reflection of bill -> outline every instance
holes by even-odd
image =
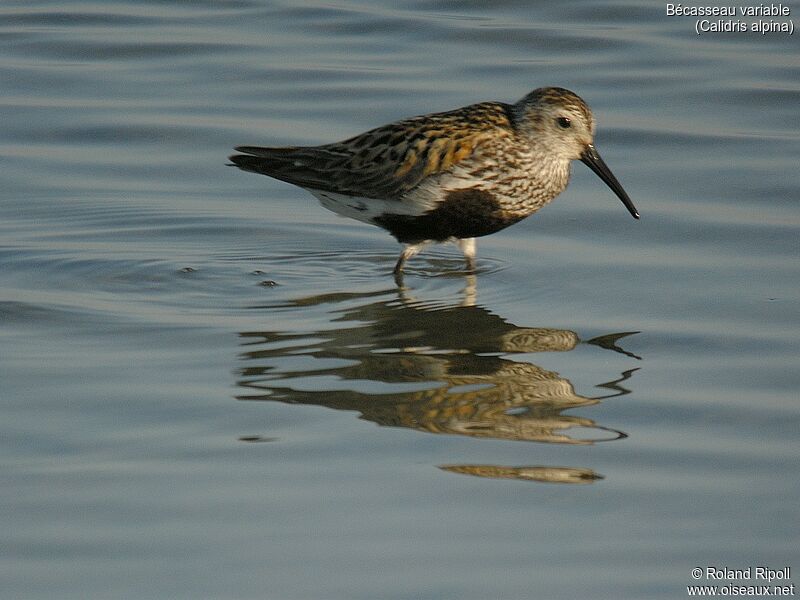
[[[317,405],[360,413],[362,418],[384,426],[406,427],[422,431],[498,439],[584,445],[625,437],[624,433],[600,425],[583,416],[564,414],[567,410],[599,404],[602,399],[629,393],[620,383],[629,378],[634,369],[601,386],[612,389],[614,393],[596,399],[576,394],[571,382],[559,374],[512,356],[540,352],[566,352],[582,343],[575,332],[559,329],[517,327],[479,306],[461,306],[423,310],[419,304],[398,303],[396,299],[370,303],[343,311],[333,321],[340,328],[299,334],[272,332],[241,333],[247,347],[239,386],[249,391],[238,396],[241,400],[264,400]],[[590,470],[552,467],[450,466],[446,470],[488,477],[584,483],[600,478]],[[631,356],[616,345],[625,334],[612,334],[586,342]],[[352,302],[353,298],[325,296],[297,301],[301,304]]]

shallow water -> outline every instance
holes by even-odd
[[[693,18],[665,16],[665,6],[644,2],[414,2],[37,2],[10,1],[0,5],[0,179],[0,311],[2,596],[12,598],[673,598],[687,595],[693,567],[800,567],[798,548],[800,295],[800,172],[797,167],[800,60],[796,34],[695,34]],[[478,274],[465,276],[455,248],[438,248],[414,258],[400,287],[390,277],[398,248],[386,233],[327,213],[303,190],[224,166],[236,144],[303,144],[337,140],[394,119],[489,99],[513,101],[540,84],[569,87],[588,99],[600,124],[596,144],[643,214],[635,223],[608,189],[580,163],[563,197],[532,218],[479,242]]]

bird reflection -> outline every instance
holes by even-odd
[[[582,445],[627,437],[623,432],[599,424],[590,418],[565,412],[598,404],[601,400],[630,393],[623,384],[636,369],[629,370],[600,385],[610,393],[594,398],[577,394],[571,382],[560,374],[528,362],[528,354],[542,352],[568,352],[585,343],[638,358],[618,346],[618,341],[633,332],[615,333],[582,342],[575,332],[562,329],[517,327],[480,306],[468,305],[436,307],[408,300],[395,291],[366,295],[341,293],[315,296],[292,301],[294,307],[324,306],[337,316],[327,319],[326,328],[301,334],[273,331],[241,332],[244,367],[239,371],[240,400],[264,400],[324,406],[335,409],[360,412],[361,418],[383,426],[406,427],[427,432],[507,440]],[[589,483],[603,477],[586,468],[537,466],[449,465],[439,467],[452,472],[484,477],[567,483]]]
[[[513,467],[492,465],[442,465],[438,468],[446,471],[488,478],[514,479],[553,483],[587,484],[603,478],[592,470],[583,468],[536,466]]]

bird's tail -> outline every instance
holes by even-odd
[[[229,157],[231,164],[243,170],[261,174],[304,187],[319,187],[326,185],[326,180],[319,167],[330,159],[322,149],[311,147],[271,147],[239,146],[234,149],[240,153]]]
[[[236,166],[242,170],[266,175],[274,177],[281,173],[286,171],[292,163],[292,155],[296,149],[292,147],[278,148],[273,148],[249,146],[239,146],[234,149],[242,154],[236,154],[229,157],[232,166]]]

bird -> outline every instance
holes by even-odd
[[[245,171],[262,174],[304,188],[319,200],[322,206],[339,215],[382,227],[404,245],[393,270],[396,277],[401,274],[408,260],[430,244],[454,241],[463,253],[469,273],[476,270],[476,238],[495,233],[540,210],[568,187],[572,160],[581,160],[614,192],[635,219],[640,219],[637,209],[594,145],[595,121],[589,106],[578,94],[560,87],[536,88],[513,104],[494,101],[482,102],[447,111],[408,118],[378,127],[339,142],[313,146],[268,147],[238,146],[229,163]]]

